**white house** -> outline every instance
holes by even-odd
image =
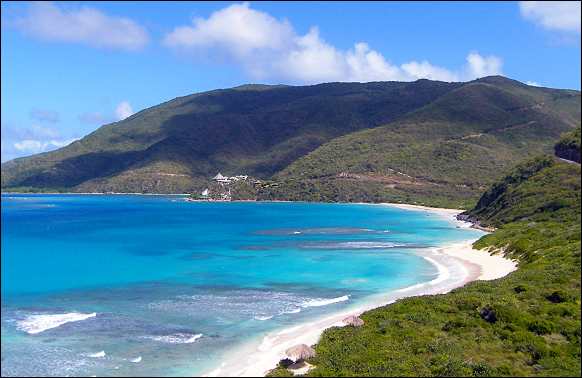
[[[213,177],[213,181],[214,180],[220,183],[230,183],[230,179],[231,178],[223,176],[220,172],[215,176]]]

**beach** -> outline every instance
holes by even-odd
[[[281,359],[285,358],[285,350],[297,344],[315,345],[325,329],[336,326],[343,326],[342,320],[350,315],[358,316],[369,310],[390,304],[401,298],[424,295],[444,294],[469,282],[477,280],[493,280],[503,277],[517,269],[517,263],[498,255],[492,255],[485,251],[473,249],[472,245],[476,239],[420,251],[420,255],[435,266],[438,270],[438,276],[432,281],[415,285],[372,297],[364,304],[309,322],[285,329],[269,333],[260,340],[253,340],[228,356],[220,367],[205,374],[204,376],[265,376]],[[390,206],[408,210],[429,212],[446,218],[457,223],[460,228],[471,228],[471,223],[457,220],[455,216],[463,210],[439,208],[431,208],[423,206],[385,203],[381,206]]]

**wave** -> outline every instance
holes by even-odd
[[[142,337],[160,342],[174,344],[188,344],[193,343],[197,340],[201,338],[203,334],[176,333],[175,333],[170,335],[152,336],[144,336]]]
[[[352,241],[348,242],[331,242],[309,243],[305,243],[299,246],[302,248],[321,249],[384,249],[400,247],[405,247],[407,244],[403,244],[388,242],[366,241]]]
[[[142,357],[140,356],[136,357],[138,358],[130,359],[130,362],[134,363],[138,363],[142,361]]]
[[[255,232],[255,234],[262,235],[297,235],[301,234],[310,235],[331,235],[366,234],[373,233],[371,234],[385,233],[385,231],[380,231],[367,228],[347,227],[322,227],[318,228],[310,228],[292,229],[288,229],[284,228],[280,229],[260,230]]]
[[[281,315],[284,314],[293,314],[298,313],[302,310],[299,308],[292,308],[294,309],[286,310],[285,310],[280,313]]]
[[[349,300],[349,295],[345,295],[340,297],[328,299],[322,299],[316,300],[318,299],[310,300],[299,305],[302,307],[317,307],[324,306],[336,303],[347,301]]]
[[[100,352],[92,353],[88,353],[84,355],[91,358],[104,358],[106,355],[105,351],[101,351]]]
[[[254,319],[261,321],[269,320],[269,319],[273,318],[272,314],[271,316],[255,316]]]
[[[17,322],[17,328],[30,334],[36,334],[50,329],[55,328],[67,323],[85,320],[91,318],[96,317],[96,313],[85,314],[73,312],[73,313],[43,315],[30,315],[25,319]]]
[[[419,283],[402,289],[395,290],[395,292],[406,292],[419,289],[428,286],[434,286],[446,281],[450,279],[451,274],[448,268],[435,260],[431,258],[426,256],[421,256],[432,264],[437,268],[437,277],[432,280],[428,282]]]

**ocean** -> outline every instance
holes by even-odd
[[[423,250],[479,237],[480,231],[459,227],[457,222],[434,213],[406,210],[380,205],[268,202],[187,202],[180,196],[101,195],[48,195],[2,194],[1,218],[1,330],[2,376],[162,376],[201,375],[214,369],[235,349],[250,340],[260,340],[271,331],[282,330],[363,303],[371,297],[433,280],[438,276],[438,269],[418,253]]]

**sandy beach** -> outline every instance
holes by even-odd
[[[473,249],[472,245],[476,240],[468,240],[464,242],[420,251],[419,254],[438,269],[438,276],[431,281],[372,297],[364,305],[357,305],[341,312],[289,328],[269,333],[260,340],[250,341],[228,357],[219,368],[205,374],[204,376],[263,376],[277,365],[278,361],[284,358],[285,350],[297,344],[315,345],[325,329],[336,326],[343,326],[342,320],[351,315],[359,315],[366,311],[392,303],[401,298],[420,295],[443,294],[474,280],[491,280],[503,277],[517,269],[517,263],[498,255],[490,255],[487,251]],[[424,207],[423,206],[396,204],[381,204],[404,209],[430,212],[448,218],[464,228],[472,227],[470,223],[459,221],[454,217],[463,210]]]

